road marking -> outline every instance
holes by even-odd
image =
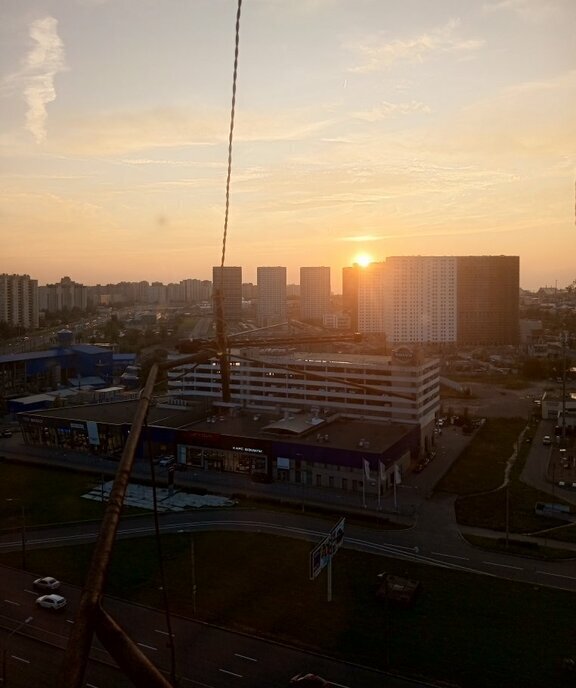
[[[100,688],[94,684],[88,683],[86,684],[86,688]]]
[[[228,674],[239,678],[243,678],[243,676],[239,674],[223,669],[219,669],[220,672]]]
[[[517,570],[523,570],[523,568],[521,567],[514,566],[510,565],[497,563],[495,562],[483,561],[482,563],[484,564],[506,568]]]
[[[74,620],[70,619],[67,619],[66,622],[70,624],[74,624],[75,623]]]
[[[576,577],[559,574],[543,571],[536,571],[536,573],[562,578],[570,579],[572,580],[576,580]]]
[[[234,653],[235,656],[249,661],[255,662],[259,661],[257,659],[242,655],[243,654]]]
[[[13,655],[11,655],[11,658],[21,662],[23,663],[30,664],[30,660]]]
[[[152,646],[142,643],[138,642],[137,645],[152,650],[156,651],[159,649],[156,647]]]
[[[168,636],[171,634],[166,631],[158,629],[155,629],[155,632],[164,635]],[[174,634],[172,634],[172,637],[174,637]]]
[[[37,596],[38,596],[39,593],[38,592],[33,590],[25,589],[24,592]]]
[[[437,552],[431,552],[431,554],[437,556],[441,556],[449,558],[468,561],[470,559],[467,557],[453,555]]]
[[[8,604],[11,604],[16,606],[20,606],[20,603],[10,600],[6,599],[3,601]]]
[[[335,686],[339,688],[349,688],[349,687],[343,684],[336,683],[334,682],[330,682],[329,685],[331,686]]]

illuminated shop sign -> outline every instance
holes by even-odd
[[[259,454],[264,453],[262,449],[237,446],[233,446],[231,450],[236,451],[247,453],[255,453]]]

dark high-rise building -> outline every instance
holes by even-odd
[[[457,344],[462,345],[498,345],[517,344],[519,340],[519,256],[464,256],[457,258],[456,298],[457,306]]]
[[[306,322],[317,323],[322,323],[323,315],[329,312],[331,295],[330,286],[330,267],[321,266],[323,267],[300,267],[300,319]]]
[[[257,304],[257,324],[260,326],[267,326],[286,322],[287,316],[286,275],[286,267],[277,266],[275,267],[257,267],[257,285],[258,289]]]
[[[223,316],[226,321],[237,321],[242,319],[242,268],[237,266],[226,266],[224,267],[213,267],[213,299],[220,290],[222,294]],[[214,315],[218,314],[214,303]]]
[[[350,316],[350,326],[353,331],[358,331],[358,288],[360,271],[362,268],[357,263],[350,267],[344,267],[342,273],[342,310]]]

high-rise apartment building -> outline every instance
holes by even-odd
[[[0,320],[12,326],[29,329],[38,327],[39,321],[38,298],[38,281],[31,279],[29,275],[0,274]]]
[[[234,321],[241,320],[242,316],[242,268],[237,266],[225,266],[223,267],[213,267],[213,299],[219,291],[222,297],[223,315],[224,319]],[[216,306],[214,303],[214,313],[216,314]]]
[[[39,303],[39,309],[45,311],[54,312],[76,308],[84,310],[88,307],[88,288],[82,284],[74,282],[70,277],[65,276],[57,283],[38,287]]]
[[[286,322],[287,318],[286,270],[285,267],[275,266],[277,267],[257,267],[257,324],[260,326],[267,326],[276,324]]]
[[[519,344],[519,256],[467,256],[457,258],[457,321],[458,343],[462,345],[491,344]]]
[[[519,258],[515,256],[409,256],[405,257],[389,257],[385,262],[372,264],[359,270],[358,279],[358,330],[367,333],[383,333],[390,344],[435,343],[450,343],[462,345],[490,345],[513,344],[518,343],[519,309]]]
[[[330,311],[330,300],[331,296],[330,285],[330,267],[300,267],[300,317],[302,321],[314,323],[322,323],[323,315]]]
[[[352,330],[358,331],[358,288],[362,267],[357,263],[350,267],[344,267],[342,271],[342,309],[350,318],[350,325]]]
[[[209,301],[212,293],[212,284],[209,280],[189,279],[185,279],[180,282],[184,289],[184,298],[187,303],[199,303],[205,301]]]

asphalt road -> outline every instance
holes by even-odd
[[[287,688],[290,677],[302,671],[318,673],[340,688],[408,688],[427,684],[391,676],[382,672],[350,664],[244,634],[235,633],[185,618],[172,617],[172,628],[175,650],[175,673],[179,686],[210,688]],[[54,685],[79,597],[80,590],[64,584],[61,591],[68,600],[68,606],[63,613],[53,613],[34,607],[36,594],[32,589],[33,575],[0,566],[0,581],[2,592],[0,603],[0,620],[2,643],[7,652],[5,686],[24,688],[42,688]],[[171,655],[165,618],[161,612],[139,605],[131,604],[107,597],[103,606],[122,626],[144,654],[168,677],[172,675]],[[92,649],[92,657],[84,685],[88,688],[121,688],[130,685],[115,667],[108,654],[95,642]],[[22,622],[32,616],[28,624]]]

